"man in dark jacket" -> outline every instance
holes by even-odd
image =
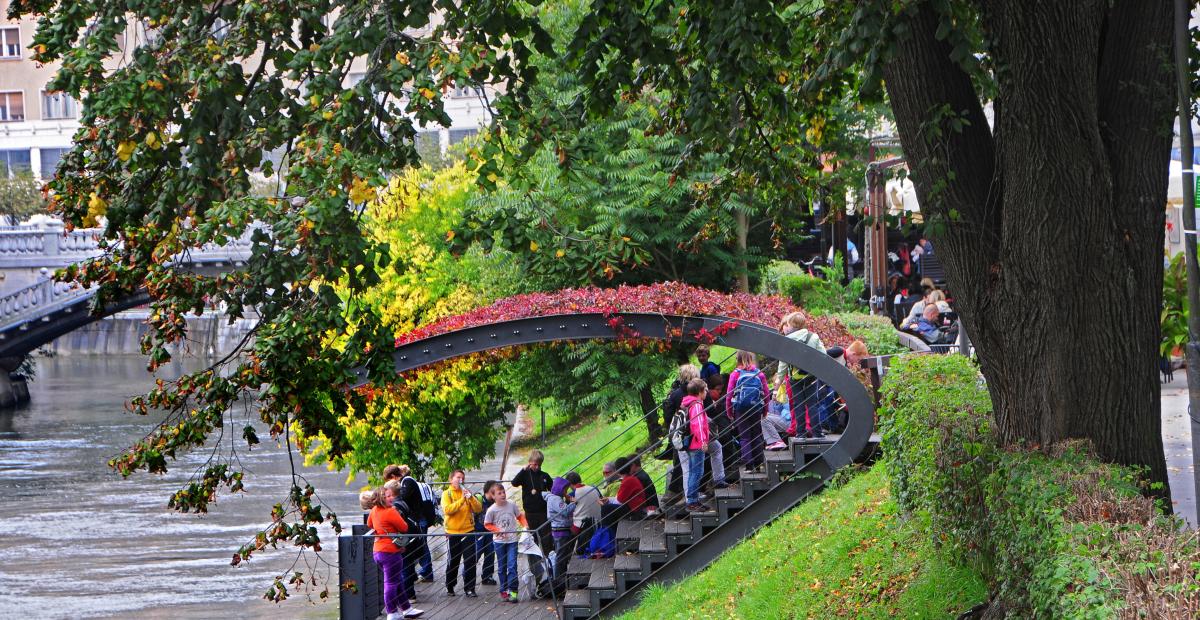
[[[522,508],[525,514],[529,529],[533,531],[539,546],[543,553],[542,558],[547,557],[552,544],[545,494],[550,492],[553,482],[552,476],[540,470],[545,456],[538,450],[533,450],[529,457],[528,465],[515,475],[511,485],[522,490]],[[531,562],[531,570],[539,584],[543,583],[542,576],[543,567],[540,559],[533,561],[534,556],[530,556]]]

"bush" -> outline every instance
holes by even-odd
[[[759,293],[765,295],[772,295],[781,294],[780,283],[782,277],[799,275],[805,273],[804,269],[794,262],[783,260],[773,260],[764,267],[760,276]]]
[[[992,407],[988,394],[980,388],[978,370],[967,357],[952,355],[915,355],[895,358],[882,386],[880,413],[881,444],[893,494],[901,508],[916,518],[956,560],[986,563],[989,554],[983,544],[987,537],[984,501],[980,487],[994,460],[995,448],[990,434]]]
[[[835,315],[851,334],[855,338],[863,341],[871,355],[886,355],[910,352],[909,348],[900,342],[897,331],[891,321],[885,317],[854,312],[842,312]]]
[[[991,434],[991,404],[973,365],[964,357],[931,355],[897,358],[885,379],[880,414],[884,461],[896,501],[935,543],[955,557],[977,568],[989,582],[997,608],[989,616],[1065,618],[1200,618],[1200,537],[1158,511],[1152,500],[1142,495],[1139,476],[1125,468],[1099,462],[1086,443],[1070,442],[1038,451],[997,448]]]
[[[840,313],[865,312],[865,306],[859,301],[866,286],[863,278],[855,278],[844,286],[839,283],[840,268],[822,268],[825,278],[816,277],[805,273],[781,276],[779,280],[780,293],[788,297],[796,304],[812,315],[826,315]]]

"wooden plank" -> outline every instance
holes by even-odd
[[[593,565],[588,585],[589,589],[608,589],[615,588],[614,573],[614,569],[615,559],[609,558],[607,559],[597,560]]]
[[[639,552],[648,553],[666,553],[665,534],[665,528],[663,522],[659,521],[645,521],[645,526],[640,539],[639,548]]]
[[[669,520],[664,522],[664,530],[666,535],[690,535],[692,532],[691,518],[682,520]]]
[[[635,554],[621,554],[616,557],[614,561],[614,571],[633,572],[640,572],[642,567],[640,555]]]

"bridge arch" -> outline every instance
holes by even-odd
[[[873,401],[866,388],[852,372],[823,353],[786,337],[764,325],[726,317],[627,312],[601,313],[555,314],[515,319],[467,327],[422,338],[399,345],[392,354],[393,372],[401,373],[450,359],[497,349],[555,342],[641,338],[700,344],[717,343],[783,361],[814,376],[828,385],[845,401],[848,414],[847,430],[821,456],[829,474],[850,463],[866,448],[874,427]],[[368,369],[354,368],[354,388],[370,382]]]

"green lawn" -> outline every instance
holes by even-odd
[[[634,414],[613,421],[602,415],[588,422],[580,422],[578,427],[559,436],[543,450],[546,458],[542,468],[553,476],[560,476],[574,467],[586,483],[600,485],[603,465],[606,461],[612,461],[621,456],[626,456],[645,446],[648,435],[645,424]],[[651,457],[643,457],[643,465],[657,483],[666,466],[663,462],[655,460]],[[628,432],[621,435],[628,428]]]
[[[642,604],[623,618],[631,619],[702,618],[952,618],[986,598],[986,589],[979,576],[968,570],[947,564],[916,529],[898,518],[896,503],[891,499],[882,467],[876,467],[837,489],[831,489],[796,508],[748,540],[730,549],[705,571],[671,587],[651,587]]]

